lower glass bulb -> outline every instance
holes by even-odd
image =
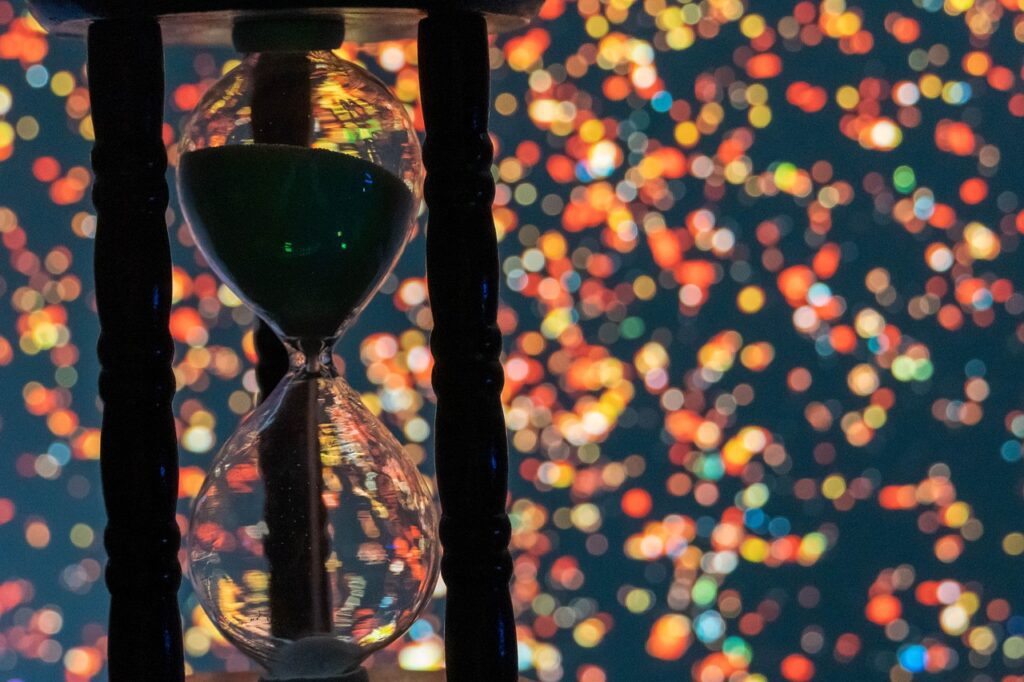
[[[307,363],[301,353],[293,353],[293,369],[222,447],[195,501],[187,544],[191,581],[207,614],[227,639],[270,671],[269,679],[308,678],[342,674],[357,667],[363,658],[402,635],[432,595],[440,560],[436,514],[431,490],[396,440],[331,366],[327,352],[323,362]]]

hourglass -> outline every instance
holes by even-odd
[[[505,511],[508,458],[502,408],[501,336],[497,326],[498,258],[492,214],[491,144],[488,133],[489,34],[521,27],[539,10],[540,0],[65,0],[28,0],[34,17],[54,36],[86,36],[93,129],[96,306],[99,319],[100,395],[104,403],[100,462],[108,521],[104,536],[110,597],[108,671],[111,682],[182,682],[184,674],[179,588],[178,468],[174,414],[174,346],[168,327],[172,296],[166,205],[163,42],[208,45],[235,43],[249,55],[194,117],[179,158],[182,186],[197,239],[215,269],[270,323],[292,349],[289,376],[244,423],[216,460],[196,510],[188,549],[201,599],[230,640],[270,668],[267,678],[358,680],[358,661],[402,632],[424,601],[436,572],[438,545],[431,542],[435,519],[425,487],[389,435],[335,375],[326,351],[371,294],[399,251],[418,200],[419,162],[406,119],[380,84],[328,53],[343,38],[368,42],[417,36],[421,101],[426,138],[427,277],[432,315],[433,389],[437,403],[433,444],[441,511],[436,533],[443,548],[445,669],[448,682],[511,682],[517,679],[517,643],[510,594],[509,521]],[[281,376],[272,344],[257,342],[261,386]],[[374,666],[369,678],[423,682],[436,676]],[[313,277],[317,269],[339,276]]]
[[[434,503],[428,485],[398,443],[334,369],[331,350],[337,338],[367,302],[396,261],[410,235],[419,205],[422,173],[418,140],[402,104],[373,75],[329,51],[341,42],[343,23],[298,21],[240,23],[235,25],[235,43],[247,56],[203,95],[181,138],[177,181],[182,209],[198,247],[220,277],[275,330],[290,352],[290,371],[222,447],[195,501],[186,545],[192,582],[203,608],[226,637],[269,670],[267,679],[362,679],[359,660],[407,631],[433,591],[440,559]]]

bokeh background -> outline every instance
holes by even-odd
[[[1024,546],[1021,461],[1024,420],[1020,169],[1024,166],[1024,4],[1018,0],[810,1],[548,0],[534,26],[494,41],[491,54],[497,224],[504,284],[500,320],[505,336],[516,606],[522,671],[543,682],[837,680],[1024,681]],[[83,44],[49,39],[26,13],[24,0],[0,0],[0,638],[0,681],[104,680],[105,622],[94,299],[90,264],[95,218],[89,199],[91,127]],[[181,446],[180,525],[213,455],[253,402],[251,315],[197,256],[173,199],[166,218],[174,249],[176,414]],[[420,234],[376,299],[336,348],[349,380],[429,474],[432,470],[429,328]],[[169,47],[165,137],[172,169],[185,114],[236,54]],[[246,669],[249,663],[217,634],[186,585],[180,591],[189,666],[197,670]],[[414,43],[340,48],[392,84],[420,126]],[[441,596],[404,639],[379,656],[411,669],[442,666]]]

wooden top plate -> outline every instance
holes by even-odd
[[[159,18],[167,44],[230,45],[232,24],[240,18],[322,16],[326,18],[342,18],[345,22],[347,40],[367,43],[415,36],[418,21],[429,12],[466,11],[482,14],[487,18],[490,32],[497,33],[525,26],[539,9],[542,0],[346,0],[302,0],[296,3],[285,0],[30,0],[29,4],[34,17],[54,35],[84,36],[90,22],[103,19]]]

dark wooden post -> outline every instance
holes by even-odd
[[[295,73],[309,70],[305,54],[301,52],[269,53],[262,54],[254,69],[254,90],[252,98],[252,119],[255,142],[271,144],[288,144],[304,147],[308,145],[312,124],[309,78],[294,78]],[[259,320],[256,326],[254,340],[258,358],[256,373],[261,401],[266,399],[287,372],[289,364],[288,354],[283,344],[265,321]]]
[[[434,326],[430,341],[435,363],[432,378],[437,400],[435,433],[437,474],[442,507],[441,536],[443,547],[442,573],[448,589],[445,624],[447,676],[450,682],[510,682],[517,679],[517,648],[514,618],[508,586],[512,565],[508,547],[511,527],[505,511],[508,469],[506,432],[500,396],[504,376],[499,358],[503,341],[496,323],[499,273],[496,237],[491,210],[495,187],[490,170],[493,152],[487,128],[489,107],[489,65],[486,21],[478,14],[434,12],[420,23],[419,42],[421,94],[426,126],[424,157],[427,172],[425,195],[430,212],[427,239],[427,271]]]
[[[88,37],[88,67],[96,141],[92,156],[96,179],[92,195],[98,218],[95,248],[95,287],[101,331],[98,350],[101,365],[100,392],[103,402],[101,471],[108,522],[104,538],[109,557],[105,579],[111,594],[109,637],[109,678],[115,682],[183,680],[182,635],[177,595],[181,574],[177,556],[181,537],[175,519],[178,484],[177,446],[171,401],[175,390],[172,362],[174,349],[168,327],[171,296],[171,261],[165,218],[168,196],[165,178],[166,155],[162,140],[164,74],[160,29],[154,19],[98,21],[90,26]]]
[[[260,402],[267,398],[288,371],[289,363],[288,354],[283,344],[267,323],[259,319],[254,328],[254,344],[257,355],[256,375]]]
[[[268,443],[288,443],[306,456],[297,461],[272,448],[260,448],[259,465],[265,484],[264,520],[268,529],[264,542],[264,550],[270,567],[269,600],[272,634],[278,638],[293,640],[320,633],[330,633],[332,625],[328,576],[324,566],[328,551],[326,510],[321,500],[323,482],[319,479],[319,458],[316,398],[317,382],[315,378],[291,384],[282,396],[281,412],[295,418],[269,424],[263,434]],[[253,70],[254,87],[252,95],[251,114],[255,143],[307,147],[313,123],[308,58],[304,51],[262,52]],[[289,362],[287,352],[268,324],[261,320],[258,324],[255,339],[259,355],[257,374],[261,401],[268,397],[287,371]]]

